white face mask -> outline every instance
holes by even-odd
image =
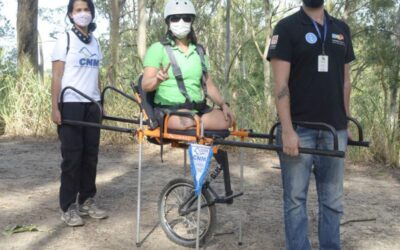
[[[180,22],[170,22],[170,29],[174,36],[175,36],[179,39],[182,39],[186,37],[190,33],[191,29],[191,23],[185,22],[182,19],[178,21]]]
[[[92,16],[90,12],[87,12],[83,11],[78,13],[77,13],[74,15],[73,16],[74,23],[82,27],[87,27],[92,21]]]

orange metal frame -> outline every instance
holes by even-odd
[[[172,141],[172,147],[183,147],[184,144],[191,143],[197,143],[205,145],[213,145],[213,138],[209,138],[201,136],[201,120],[197,115],[194,119],[196,124],[196,135],[194,136],[178,134],[168,132],[168,127],[167,125],[171,116],[167,115],[164,120],[164,131],[162,131],[163,139]],[[148,128],[142,129],[138,129],[136,132],[137,138],[143,142],[146,136],[155,139],[160,143],[160,127],[152,130]],[[237,130],[236,124],[234,124],[230,131],[230,136],[240,137],[242,142],[244,139],[249,137],[249,132],[244,130]],[[141,97],[135,90],[135,97],[139,103],[143,103]],[[149,120],[149,117],[144,109],[141,108],[144,115],[144,120]]]

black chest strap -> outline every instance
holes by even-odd
[[[186,102],[192,102],[191,98],[190,97],[187,92],[184,82],[182,72],[178,64],[175,56],[174,56],[172,48],[170,44],[164,44],[168,57],[169,57],[173,72],[174,75],[176,79],[178,86],[179,89],[182,95],[186,98]]]
[[[183,78],[182,72],[174,54],[173,51],[171,43],[169,40],[162,40],[160,41],[163,46],[164,46],[170,61],[172,67],[173,73],[176,79],[178,86],[179,89],[182,95],[185,97],[187,106],[188,105],[192,103],[193,103],[190,97],[187,92]],[[208,71],[206,66],[205,59],[205,52],[204,48],[200,45],[196,44],[196,51],[199,56],[201,61],[202,71],[202,76],[200,80],[203,91],[206,98],[208,97],[207,92],[207,86],[206,84]]]
[[[204,47],[198,44],[196,46],[196,51],[200,57],[201,61],[202,69],[202,76],[201,83],[205,97],[208,97],[207,90],[207,86],[206,84],[207,80],[208,70],[206,66],[205,59],[205,52]]]

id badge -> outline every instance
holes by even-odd
[[[329,70],[329,57],[326,55],[319,55],[318,58],[318,72],[328,72]]]

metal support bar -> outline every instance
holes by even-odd
[[[142,139],[140,135],[139,142],[139,147],[138,166],[138,179],[137,184],[138,182],[137,195],[137,202],[136,229],[136,246],[140,248],[140,226],[141,206],[141,183],[142,159],[143,141],[143,137]],[[143,113],[140,113],[140,128],[142,131],[143,127]]]
[[[239,161],[240,163],[240,193],[242,193],[243,195],[244,189],[244,157],[243,148],[240,148],[240,157]],[[242,218],[244,216],[239,216],[239,240],[238,244],[240,247],[243,243],[243,234],[242,223],[243,225]]]
[[[294,125],[308,127],[312,127],[331,132],[331,133],[333,137],[333,141],[334,149],[332,150],[337,151],[338,149],[338,139],[336,129],[332,126],[328,124],[324,123],[306,122],[298,122],[294,121],[293,124]],[[279,122],[272,127],[269,134],[272,135],[274,135],[277,128],[281,123]],[[269,144],[272,145],[274,140],[275,136],[269,138]]]
[[[275,136],[270,134],[266,134],[258,133],[250,132],[249,134],[249,138],[253,138],[268,139],[272,138],[273,140],[275,137]]]
[[[213,141],[214,145],[224,145],[241,147],[246,148],[261,149],[275,151],[281,152],[283,150],[282,146],[273,145],[267,144],[261,144],[245,142],[230,141],[221,139],[217,139]],[[299,152],[305,154],[312,154],[326,156],[345,158],[345,152],[341,151],[333,150],[324,150],[305,148],[299,148]]]
[[[130,119],[118,117],[110,116],[103,116],[104,121],[105,120],[121,122],[133,124],[138,124],[140,123],[140,119],[136,118],[137,119]]]
[[[187,150],[186,148],[182,151],[184,151],[184,176],[186,179],[187,173]]]
[[[132,101],[138,104],[139,104],[135,97],[129,95],[116,88],[112,86],[106,86],[103,90],[101,94],[101,102],[103,106],[105,103],[105,94],[108,90],[113,91]]]
[[[364,140],[363,130],[361,125],[356,119],[349,117],[348,116],[348,120],[352,123],[356,125],[358,132],[358,141],[354,141],[350,140],[348,141],[348,145],[353,146],[365,147],[369,147],[370,143]]]
[[[200,222],[201,206],[201,199],[202,193],[200,193],[197,200],[198,200],[197,205],[197,222],[196,239],[196,249],[199,250],[200,246]]]
[[[132,129],[119,127],[104,125],[97,123],[85,122],[81,121],[67,120],[63,120],[62,123],[63,125],[82,126],[87,127],[91,127],[98,128],[111,131],[127,133],[135,133],[136,131],[136,129]]]
[[[370,146],[370,142],[364,141],[355,141],[349,140],[348,143],[349,146],[365,147],[369,147]]]
[[[96,104],[98,108],[100,113],[99,115],[100,119],[100,123],[102,122],[103,116],[102,105],[98,102],[92,98],[80,91],[73,87],[69,86],[63,89],[60,95],[60,111],[62,115],[62,113],[64,102],[64,97],[67,90],[74,92],[83,97],[92,103]]]

